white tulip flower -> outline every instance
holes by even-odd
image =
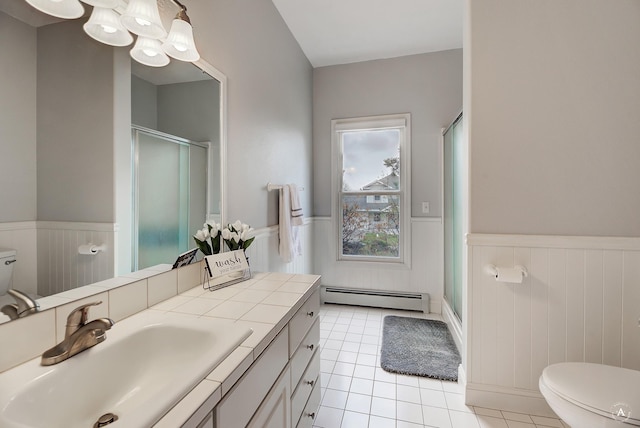
[[[250,228],[246,230],[243,230],[240,234],[240,239],[243,241],[245,241],[251,238],[251,233],[253,230],[254,229]]]
[[[203,230],[198,230],[194,236],[195,238],[196,239],[200,241],[205,241],[207,238]]]
[[[212,222],[208,222],[204,224],[207,229],[210,227],[211,227],[211,236],[216,236],[218,232],[219,232],[221,228],[219,223]]]

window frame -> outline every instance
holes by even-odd
[[[339,119],[332,119],[331,124],[332,154],[332,212],[334,236],[336,240],[335,251],[335,260],[340,263],[369,263],[410,268],[411,235],[410,231],[411,201],[410,171],[411,157],[411,117],[410,113],[381,115]],[[352,131],[383,130],[386,129],[400,129],[400,189],[396,191],[377,191],[373,192],[343,191],[343,160],[342,133]],[[343,216],[343,195],[355,195],[353,194],[384,195],[397,195],[400,199],[400,214],[399,219],[400,225],[398,257],[390,257],[351,255],[344,255],[342,246]]]

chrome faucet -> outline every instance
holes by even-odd
[[[56,364],[69,358],[85,350],[102,342],[106,339],[106,330],[110,330],[114,323],[110,318],[105,318],[95,319],[87,323],[89,307],[101,304],[103,302],[99,301],[83,305],[73,310],[68,316],[64,340],[42,354],[41,365],[46,366]]]
[[[0,308],[0,311],[6,315],[12,320],[28,316],[29,315],[38,312],[39,308],[39,304],[28,295],[20,291],[12,289],[6,291],[15,299],[16,303],[14,304],[8,304]]]

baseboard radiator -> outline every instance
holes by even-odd
[[[321,301],[324,303],[329,303],[350,305],[419,311],[426,313],[430,313],[430,299],[429,294],[402,292],[346,288],[329,286],[321,286]]]

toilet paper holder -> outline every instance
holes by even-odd
[[[80,245],[78,248],[78,253],[82,255],[95,255],[100,252],[102,251],[106,251],[106,245],[104,244],[100,245],[97,245],[90,243],[85,245]]]
[[[486,273],[492,276],[497,279],[498,279],[499,275],[499,269],[498,267],[492,264],[487,264],[484,269]],[[516,265],[512,268],[499,268],[501,269],[507,270],[508,269],[512,269],[521,273],[522,278],[528,277],[528,271],[525,266],[520,265]]]

